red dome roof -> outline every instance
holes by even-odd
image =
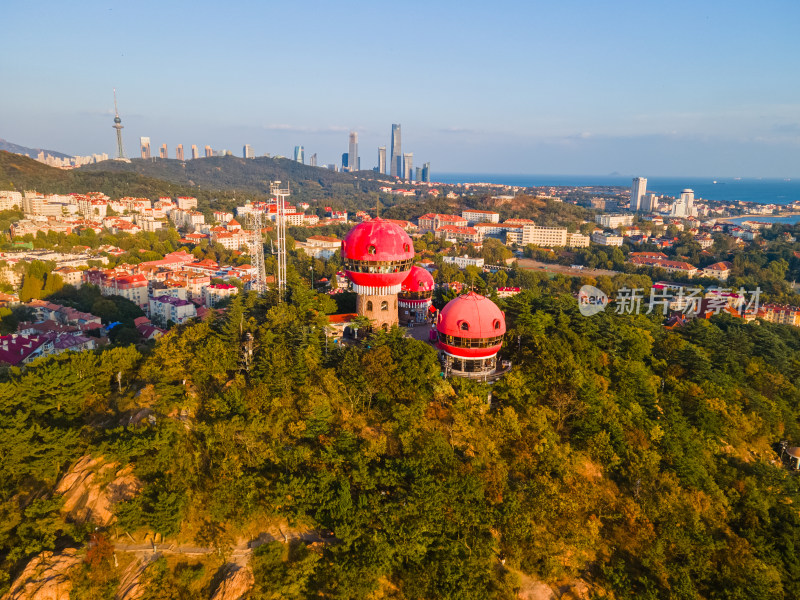
[[[490,356],[498,352],[502,344],[501,337],[506,333],[506,327],[504,313],[489,299],[471,291],[450,301],[440,312],[437,319],[436,328],[440,335],[439,342],[439,347],[449,353],[457,356],[472,357],[481,357]],[[456,340],[450,340],[452,344],[443,341],[443,337],[448,337],[473,340],[484,339],[498,339],[497,343],[487,346],[475,346],[469,343],[467,347]]]
[[[406,292],[432,292],[434,287],[434,280],[432,275],[425,269],[415,265],[411,269],[411,270],[406,278],[402,283],[401,293]]]
[[[377,218],[357,224],[345,237],[342,241],[342,257],[345,259],[365,261],[400,261],[411,259],[415,256],[412,240],[404,230],[396,224],[382,219]]]
[[[394,288],[393,293],[398,293],[400,285],[408,275],[415,252],[411,238],[402,228],[391,222],[377,218],[357,225],[342,239],[342,254],[347,274],[353,283],[366,288]],[[354,265],[353,261],[359,261],[361,265]]]

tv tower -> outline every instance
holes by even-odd
[[[114,124],[112,127],[116,129],[117,142],[118,150],[116,160],[126,161],[128,160],[125,156],[122,139],[121,131],[123,127],[118,111],[117,105],[116,92],[115,87],[113,91],[114,95],[115,113]]]

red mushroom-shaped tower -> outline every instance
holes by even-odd
[[[377,218],[361,223],[353,228],[342,241],[342,256],[346,273],[358,295],[356,308],[358,315],[368,317],[375,326],[386,329],[398,323],[398,303],[397,296],[401,289],[401,285],[408,275],[415,255],[412,240],[402,228],[391,222]]]
[[[501,347],[506,328],[504,313],[489,299],[473,292],[469,292],[450,301],[439,313],[436,325],[441,359],[447,371],[459,376],[484,379],[497,372],[497,354]]]
[[[431,274],[425,269],[414,265],[401,286],[401,290],[398,299],[400,323],[406,325],[410,323],[424,323],[432,303],[432,297],[434,286],[434,280]]]

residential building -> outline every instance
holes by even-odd
[[[709,277],[715,278],[721,281],[726,281],[734,264],[728,261],[721,261],[708,266],[703,269],[703,275]]]
[[[302,146],[295,146],[294,151],[294,160],[299,163],[304,164],[304,147]]]
[[[567,228],[547,227],[542,227],[534,225],[524,225],[522,228],[522,238],[521,243],[526,246],[530,244],[543,247],[561,247],[566,246],[567,232]]]
[[[475,242],[482,242],[483,238],[481,232],[472,227],[447,225],[443,225],[435,230],[436,237],[452,241]]]
[[[467,220],[467,225],[473,225],[477,223],[499,223],[500,216],[499,213],[474,209],[466,209],[461,212],[462,218]]]
[[[144,276],[139,274],[131,275],[113,275],[103,277],[100,283],[100,290],[102,295],[117,295],[127,299],[138,305],[141,309],[147,309],[148,303],[148,281]]]
[[[663,269],[669,273],[678,273],[688,277],[692,277],[697,274],[698,269],[692,265],[684,261],[679,261],[667,260],[659,258],[650,258],[642,256],[628,257],[628,263],[638,266],[646,266]]]
[[[161,295],[161,296],[149,298],[149,316],[152,321],[163,326],[167,326],[171,322],[175,324],[182,324],[197,315],[195,304],[187,300],[178,298],[168,295]]]
[[[162,144],[160,148],[160,158],[164,159],[168,158],[167,154],[168,150],[166,144]]]
[[[223,300],[229,297],[235,296],[238,292],[238,288],[236,286],[229,284],[210,284],[203,289],[203,296],[204,304],[209,307],[213,307],[219,304]]]
[[[454,215],[428,213],[418,218],[418,225],[420,232],[433,232],[445,225],[448,225],[458,227],[465,227],[468,225],[468,221],[462,217]]]
[[[616,228],[622,226],[628,226],[632,225],[634,217],[633,215],[617,214],[602,214],[595,216],[595,221],[602,227],[610,229]]]
[[[247,159],[251,159],[255,158],[255,155],[252,146],[246,143],[243,147],[243,158]]]
[[[179,144],[176,148],[176,159],[182,161],[184,160],[184,149],[182,144]]]
[[[140,141],[141,159],[149,159],[151,156],[150,137],[141,137]]]
[[[198,159],[199,157],[199,153],[198,149],[196,145],[192,145],[191,148],[191,156],[192,160]]]
[[[697,212],[694,206],[694,192],[690,189],[684,189],[682,192],[680,197],[674,202],[670,212],[671,216],[682,218],[696,216]]]
[[[623,237],[615,234],[597,231],[591,234],[591,242],[608,246],[622,246],[623,241]]]
[[[204,154],[206,158],[209,158],[214,156],[214,152],[211,146],[207,145],[206,145],[204,149]]]
[[[586,235],[578,233],[567,233],[566,242],[566,246],[572,248],[589,247],[590,243],[590,237]]]
[[[335,237],[318,235],[320,236],[309,236],[305,242],[295,242],[296,246],[310,256],[317,259],[326,260],[333,256],[337,250],[341,250],[341,240]]]
[[[65,284],[75,286],[73,287],[79,288],[82,284],[82,271],[73,267],[61,267],[54,270],[53,273],[61,277]]]
[[[178,208],[182,210],[187,210],[196,209],[198,204],[197,198],[193,197],[182,197],[178,196],[176,200]]]

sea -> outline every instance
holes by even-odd
[[[788,204],[794,201],[800,201],[800,179],[735,178],[693,177],[648,177],[647,190],[662,195],[678,197],[683,189],[690,188],[695,192],[695,198],[720,201],[742,201],[763,204]],[[431,176],[436,181],[449,184],[462,183],[492,183],[523,187],[556,186],[578,187],[607,186],[631,187],[632,177],[612,175],[599,176],[579,175],[541,175],[436,173]]]

